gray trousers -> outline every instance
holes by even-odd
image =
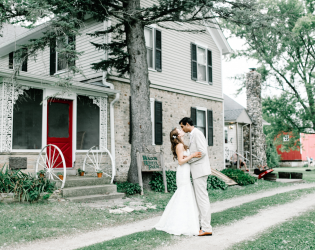
[[[201,229],[207,232],[212,232],[211,219],[211,215],[210,202],[207,190],[207,182],[208,176],[205,176],[194,179],[193,180],[195,195],[199,212],[199,218]]]

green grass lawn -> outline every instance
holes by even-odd
[[[273,173],[284,172],[296,172],[303,173],[303,180],[307,181],[308,182],[315,182],[315,167],[309,168],[312,170],[310,171],[306,171],[307,168],[303,167],[294,167],[296,168],[290,167],[286,167],[288,168],[274,168],[273,167],[274,171]]]
[[[233,246],[231,249],[236,250],[242,249],[243,250],[262,250],[285,249],[304,250],[311,249],[315,249],[315,239],[314,235],[315,229],[315,210],[312,210],[298,217],[296,217],[286,222],[272,228],[267,231],[251,241],[246,241]]]
[[[293,191],[259,199],[224,211],[212,214],[211,222],[212,226],[220,226],[229,224],[242,219],[248,216],[252,216],[258,213],[262,209],[268,209],[268,207],[284,204],[295,200],[306,194],[315,193],[315,188],[309,188],[311,189],[295,190]],[[153,229],[149,231],[140,232],[108,241],[82,248],[80,250],[94,250],[109,249],[126,250],[131,249],[144,250],[149,248],[154,248],[162,245],[167,245],[174,244],[181,237],[175,237],[166,233]],[[256,248],[259,249],[271,249],[269,248]],[[239,250],[244,248],[235,248]]]
[[[50,237],[56,237],[61,235],[77,233],[105,227],[109,227],[152,217],[161,214],[173,194],[157,193],[145,190],[145,196],[135,196],[142,199],[146,203],[157,204],[157,210],[149,209],[146,211],[137,211],[127,214],[111,214],[106,210],[101,210],[80,205],[76,203],[38,203],[30,204],[26,203],[22,204],[4,204],[0,203],[0,215],[1,219],[0,228],[0,246],[30,241]],[[259,180],[256,184],[242,187],[230,187],[226,190],[210,190],[209,195],[211,202],[222,200],[266,190],[288,185],[284,184]]]

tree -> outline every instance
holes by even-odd
[[[291,132],[295,136],[285,149],[287,150],[296,148],[295,139],[299,138],[299,133],[314,133],[315,129],[314,69],[315,67],[315,18],[314,14],[315,6],[315,2],[311,0],[261,0],[256,3],[260,6],[261,12],[265,13],[264,19],[257,20],[250,25],[242,25],[225,22],[224,26],[230,30],[232,35],[241,38],[245,40],[246,49],[238,52],[236,56],[242,56],[248,58],[257,60],[260,66],[257,70],[262,74],[263,83],[266,88],[274,88],[279,94],[268,98],[264,100],[263,105],[264,111],[268,116],[272,125],[272,131],[273,138],[278,138],[279,133],[286,132]],[[281,140],[276,140],[276,144],[280,144]]]
[[[90,36],[101,36],[112,34],[112,43],[94,44],[97,49],[108,51],[108,58],[92,64],[93,69],[106,71],[114,67],[121,77],[129,74],[130,85],[132,120],[131,164],[128,176],[129,181],[134,183],[138,182],[136,159],[136,150],[143,150],[146,146],[151,145],[150,96],[148,73],[148,67],[146,59],[146,49],[144,35],[144,26],[156,23],[165,28],[171,29],[167,24],[174,21],[192,24],[191,28],[181,31],[190,32],[205,32],[205,24],[214,28],[215,18],[222,18],[234,23],[244,24],[251,23],[255,18],[254,13],[258,13],[253,0],[230,1],[226,0],[191,0],[187,1],[177,0],[164,0],[152,1],[148,7],[142,7],[139,0],[59,0],[44,0],[40,1],[34,0],[2,0],[0,7],[0,25],[4,22],[30,22],[29,27],[33,27],[37,21],[45,17],[50,17],[50,27],[41,38],[32,40],[29,44],[25,45],[28,49],[29,55],[34,55],[38,49],[42,49],[57,38],[55,37],[75,35],[79,34],[80,28],[86,16],[90,16],[101,22],[111,19],[115,21],[106,30],[96,31]],[[65,49],[59,52],[64,54],[72,60],[76,59],[79,55],[71,44],[65,45]],[[74,65],[70,70],[76,74],[78,70]]]

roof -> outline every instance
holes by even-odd
[[[225,94],[223,94],[224,100],[224,108],[225,112],[227,110],[237,110],[241,109],[242,110],[247,109],[241,105],[237,102]]]
[[[25,28],[17,25],[7,24],[3,24],[3,26],[1,30],[0,31],[1,36],[0,37],[0,43],[2,47],[6,42],[7,41],[11,41],[18,37],[22,34],[28,31],[29,30]]]
[[[227,121],[236,121],[237,119],[243,111],[245,109],[236,109],[234,110],[225,110],[224,113],[224,120]]]

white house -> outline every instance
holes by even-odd
[[[15,67],[13,57],[17,50],[30,39],[40,37],[49,24],[43,24],[31,30],[12,28],[6,30],[0,46],[0,159],[2,165],[9,162],[9,158],[27,158],[26,171],[33,172],[36,160],[42,148],[49,144],[57,145],[64,155],[68,173],[74,173],[76,168],[81,168],[87,151],[93,146],[94,153],[108,147],[114,158],[116,173],[116,180],[126,180],[130,162],[129,128],[130,124],[129,100],[130,96],[129,79],[120,78],[114,74],[109,75],[91,70],[91,63],[100,61],[104,56],[104,52],[96,50],[90,41],[102,43],[104,38],[93,38],[85,34],[98,30],[103,30],[109,23],[100,23],[88,18],[82,28],[81,35],[75,38],[76,49],[84,54],[74,63],[83,70],[84,76],[77,74],[65,94],[58,85],[59,77],[66,74],[68,65],[53,48],[47,48],[43,51],[39,51],[36,58],[28,58],[16,80],[12,81],[13,68]],[[170,150],[169,133],[173,127],[178,126],[178,121],[185,116],[191,116],[196,123],[197,128],[203,131],[209,145],[208,149],[211,166],[221,170],[224,166],[224,129],[222,79],[222,55],[231,53],[232,51],[220,29],[207,29],[207,33],[195,34],[174,31],[151,25],[145,29],[147,51],[152,56],[148,58],[151,100],[151,114],[153,133],[153,144],[159,149],[162,145],[166,154],[165,164],[168,168],[173,169],[178,165],[173,161]],[[174,23],[173,27],[184,29],[185,25]],[[155,58],[157,49],[160,54],[160,58]]]

